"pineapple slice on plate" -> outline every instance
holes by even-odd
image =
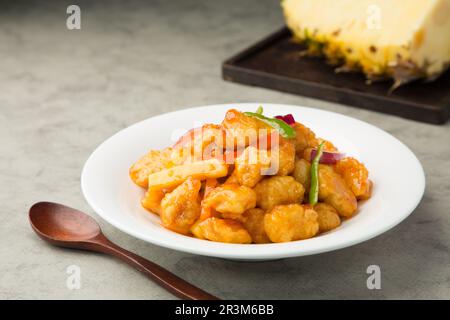
[[[325,55],[330,62],[340,66],[337,71],[348,71],[357,70],[365,73],[369,81],[391,78],[395,79],[394,88],[418,78],[434,79],[450,66],[450,0],[302,0],[281,0],[287,24],[296,39],[306,45],[308,54],[317,55]]]

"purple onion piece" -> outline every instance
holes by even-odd
[[[327,151],[323,151],[322,155],[319,162],[322,164],[334,164],[338,161],[344,157],[344,155],[343,153]],[[317,151],[316,149],[312,149],[310,157],[310,161],[312,161],[315,157],[317,153]]]
[[[291,126],[295,124],[295,120],[292,114],[289,114],[285,115],[279,115],[274,117],[277,119],[279,119],[283,121],[289,125],[291,125]]]

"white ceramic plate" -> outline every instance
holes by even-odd
[[[84,195],[91,207],[104,219],[119,229],[131,235],[154,244],[176,250],[201,255],[242,260],[264,260],[316,254],[350,246],[372,238],[390,229],[402,221],[416,208],[424,193],[425,179],[422,167],[415,155],[401,142],[389,134],[369,124],[340,114],[302,107],[262,103],[265,115],[275,115],[292,113],[297,120],[311,128],[319,136],[332,141],[341,151],[362,161],[367,167],[374,185],[373,195],[370,200],[360,204],[358,214],[342,224],[339,228],[311,239],[286,243],[247,245],[218,243],[184,236],[168,230],[160,225],[159,217],[148,212],[140,206],[140,200],[145,191],[133,183],[128,176],[128,168],[150,149],[160,149],[172,144],[186,131],[203,123],[220,123],[226,111],[232,107],[242,111],[254,111],[260,104],[255,102],[246,104],[218,105],[187,109],[154,117],[135,124],[115,134],[100,145],[87,160],[82,173],[81,182]]]

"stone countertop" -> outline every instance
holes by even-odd
[[[249,1],[190,0],[182,1],[109,1],[107,5],[102,2],[78,1],[82,14],[82,30],[68,31],[65,24],[68,1],[2,1],[0,7],[0,146],[1,203],[0,228],[0,299],[101,299],[171,299],[171,295],[128,266],[106,256],[49,247],[32,232],[28,223],[27,210],[34,202],[46,200],[64,203],[90,213],[99,220],[106,235],[122,246],[156,262],[196,285],[218,296],[231,299],[312,298],[317,299],[356,298],[361,299],[450,298],[450,149],[449,145],[450,125],[436,126],[279,92],[225,82],[221,78],[221,61],[281,26],[283,21],[278,1]],[[426,172],[427,186],[424,199],[412,215],[397,227],[374,239],[346,249],[319,255],[260,263],[235,262],[180,253],[148,244],[123,233],[102,221],[85,202],[80,189],[80,173],[84,162],[97,145],[117,131],[143,119],[165,112],[201,105],[253,101],[303,105],[346,114],[373,124],[394,135],[412,149],[422,163]],[[379,264],[382,274],[382,290],[367,290],[367,266]],[[81,267],[81,289],[69,290],[66,285],[67,268],[72,265]]]

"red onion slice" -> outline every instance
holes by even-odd
[[[344,157],[344,155],[343,153],[327,151],[323,151],[322,155],[319,162],[322,164],[334,164],[338,161]],[[310,161],[312,161],[314,159],[317,153],[317,149],[313,149],[311,150]]]
[[[295,120],[292,114],[288,114],[286,115],[279,115],[274,117],[277,119],[279,119],[283,121],[289,125],[291,126],[295,124]]]

